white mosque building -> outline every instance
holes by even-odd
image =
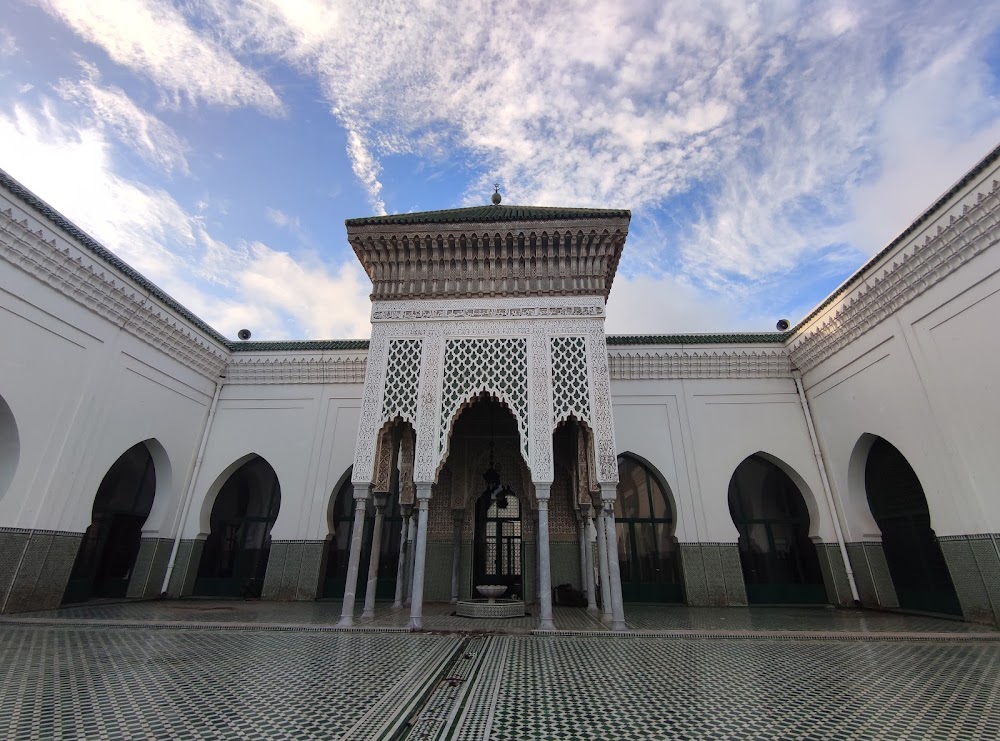
[[[797,325],[774,333],[605,336],[605,304],[629,230],[629,211],[494,205],[348,220],[347,237],[372,282],[371,340],[279,342],[229,341],[1,171],[0,175],[0,612],[36,610],[97,598],[237,596],[277,600],[343,599],[342,625],[350,625],[383,598],[409,610],[411,628],[422,628],[424,603],[464,600],[486,583],[532,605],[540,629],[552,628],[553,601],[572,601],[600,613],[611,629],[623,629],[630,602],[678,602],[690,605],[827,604],[940,613],[983,623],[1000,623],[1000,154],[998,147]]]

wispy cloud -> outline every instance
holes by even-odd
[[[18,48],[14,35],[4,27],[0,27],[0,58],[10,57],[17,54]]]
[[[260,74],[243,65],[226,49],[194,30],[176,8],[165,0],[41,0],[42,7],[63,21],[85,40],[101,47],[116,63],[148,77],[160,88],[166,102],[176,105],[182,101],[227,106],[252,106],[274,115],[283,111],[281,100]]]
[[[295,257],[256,241],[232,247],[212,237],[199,217],[190,215],[168,192],[139,183],[117,173],[112,156],[113,146],[104,129],[91,122],[72,124],[58,118],[50,100],[36,111],[18,103],[10,114],[0,113],[0,161],[8,171],[206,321],[230,337],[246,325],[262,338],[365,336],[369,333],[367,291],[363,274],[353,261],[333,265],[317,256]]]
[[[168,126],[155,116],[142,109],[120,88],[112,86],[102,87],[100,75],[96,67],[87,63],[82,64],[84,75],[80,80],[62,79],[55,88],[62,98],[76,104],[91,117],[96,125],[107,128],[123,143],[148,161],[168,173],[176,170],[184,174],[190,174],[186,154],[190,146]]]

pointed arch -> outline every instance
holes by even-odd
[[[0,396],[0,499],[4,496],[13,479],[19,459],[20,449],[20,443],[17,424],[12,410],[2,396]]]
[[[882,546],[900,606],[905,609],[959,615],[962,611],[948,567],[934,531],[926,498],[919,477],[901,451],[883,437],[868,441],[864,472],[864,486],[870,511],[882,534]]]
[[[627,601],[650,602],[682,602],[684,597],[683,581],[681,575],[679,549],[674,532],[676,525],[676,506],[671,491],[660,471],[642,457],[630,452],[618,454],[618,470],[619,478],[614,506],[623,599]]]
[[[827,595],[816,547],[810,535],[817,531],[817,513],[814,499],[800,476],[789,466],[775,456],[759,451],[740,462],[730,480],[728,498],[730,513],[739,534],[739,552],[749,603],[826,603]]]
[[[209,506],[208,536],[205,540],[194,586],[194,594],[202,596],[226,596],[259,597],[262,591],[270,550],[270,533],[280,508],[280,484],[274,468],[262,456],[249,454],[230,465],[215,481],[209,491],[215,493],[203,502],[203,512]]]
[[[157,471],[151,449],[155,449],[162,461],[166,459],[165,451],[157,441],[151,439],[132,446],[118,457],[105,474],[95,494],[91,521],[81,542],[63,598],[64,603],[84,601],[94,597],[125,598],[141,544],[142,528],[151,511],[158,484]]]

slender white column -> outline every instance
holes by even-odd
[[[376,493],[375,498],[375,517],[367,580],[365,601],[362,614],[363,618],[374,618],[374,612],[381,548],[381,537],[384,519],[384,510],[387,497],[387,493]]]
[[[627,626],[625,620],[622,596],[620,572],[618,557],[617,537],[615,523],[613,505],[616,494],[616,484],[602,485],[601,493],[605,514],[605,526],[607,534],[608,567],[609,575],[609,585],[611,593],[611,603],[612,617],[611,630],[616,631],[627,631]]]
[[[405,584],[407,572],[407,543],[408,529],[410,518],[411,505],[401,505],[400,509],[403,517],[401,529],[399,555],[397,570],[395,596],[393,608],[397,609],[402,607],[405,594]]]
[[[612,618],[611,605],[611,595],[609,581],[609,573],[607,543],[605,527],[605,518],[603,508],[599,508],[597,515],[596,524],[597,531],[596,536],[598,548],[599,568],[599,576],[601,592],[601,602],[602,622],[610,623]]]
[[[414,512],[410,516],[407,539],[407,573],[405,583],[405,605],[409,607],[411,603],[414,567],[414,556],[417,526],[418,512]]]
[[[539,594],[540,599],[539,620],[538,630],[555,630],[552,608],[552,598],[550,556],[548,521],[548,506],[551,483],[536,483],[535,484],[538,505]]]
[[[417,488],[417,504],[418,512],[417,532],[415,548],[410,620],[408,626],[412,630],[420,630],[423,626],[423,617],[422,613],[426,555],[428,508],[431,494],[431,483],[418,483]]]
[[[585,531],[584,520],[580,511],[576,512],[579,552],[578,556],[579,570],[581,578],[580,587],[581,592],[586,593],[587,589],[585,570]]]
[[[355,509],[347,576],[343,601],[341,618],[338,624],[341,627],[352,627],[354,619],[353,614],[359,573],[361,552],[364,532],[364,524],[367,504],[369,483],[354,483],[354,493]]]
[[[591,536],[592,528],[592,519],[591,508],[588,504],[581,508],[583,512],[584,558],[583,564],[584,570],[584,582],[586,586],[588,605],[587,609],[591,612],[597,612],[595,581],[594,576],[593,548]]]
[[[450,602],[453,604],[457,603],[459,596],[459,585],[461,554],[461,541],[464,510],[452,510],[453,522],[453,556],[451,590],[451,597]]]

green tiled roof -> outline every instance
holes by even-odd
[[[348,227],[372,225],[397,225],[447,223],[509,222],[530,221],[621,218],[630,219],[630,210],[617,209],[567,208],[505,205],[501,204],[442,210],[349,219],[345,223]]]
[[[608,346],[650,345],[657,344],[680,344],[684,345],[699,344],[738,344],[761,343],[783,343],[791,336],[792,332],[768,332],[766,333],[719,333],[697,334],[645,335],[608,335],[606,341]]]
[[[352,350],[369,350],[369,340],[352,339],[354,340],[324,340],[302,341],[246,341],[230,342],[229,347],[234,352],[305,351]]]

